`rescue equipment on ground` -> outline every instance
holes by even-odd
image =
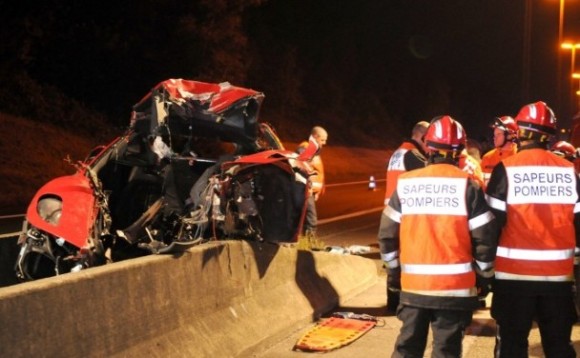
[[[330,246],[326,247],[325,251],[326,251],[333,254],[345,254],[343,255],[352,254],[361,254],[370,253],[371,249],[370,246],[356,245],[352,245],[348,247],[334,246]]]
[[[377,325],[380,320],[376,317],[365,314],[356,314],[352,312],[336,312],[329,318],[322,321],[315,326],[311,328],[299,338],[293,349],[294,350],[310,352],[327,352],[344,346],[352,343]]]

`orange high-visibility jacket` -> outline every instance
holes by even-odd
[[[482,157],[481,166],[483,174],[484,184],[487,185],[494,167],[502,160],[513,155],[517,153],[517,146],[513,145],[510,149],[503,150],[500,148],[495,148],[491,150]]]
[[[496,280],[508,280],[546,282],[564,282],[573,280],[574,251],[577,245],[575,222],[574,216],[580,211],[578,178],[575,173],[573,164],[544,149],[533,148],[522,150],[514,155],[502,160],[494,171],[488,186],[486,196],[488,202],[498,217],[503,229],[500,237],[496,261]]]
[[[311,176],[310,177],[312,193],[322,195],[324,191],[325,176],[324,171],[324,167],[323,162],[320,155],[319,156],[320,149],[316,149],[318,150],[312,154],[311,158],[306,160],[316,172],[316,174]],[[298,154],[303,154],[305,150],[306,150],[312,146],[311,142],[303,141],[305,142],[300,143],[297,150]]]
[[[445,300],[451,297],[474,297],[478,294],[475,285],[475,275],[472,265],[476,261],[480,270],[489,272],[492,268],[495,245],[495,220],[485,201],[482,189],[462,170],[451,164],[431,164],[424,168],[411,171],[400,175],[397,188],[383,214],[379,231],[382,258],[390,269],[401,265],[401,286],[402,294],[406,292],[422,296],[437,296]]]
[[[426,159],[416,143],[413,141],[404,141],[398,149],[393,152],[388,162],[386,173],[386,188],[384,205],[387,205],[389,200],[396,188],[398,177],[403,173],[410,170],[424,167],[426,163]]]
[[[310,177],[312,184],[312,190],[314,194],[322,194],[324,191],[324,185],[325,181],[324,168],[323,162],[320,155],[315,155],[312,159],[310,163],[313,168],[317,174]]]
[[[296,152],[299,154],[298,159],[305,161],[310,161],[316,155],[318,155],[321,149],[316,141],[313,136],[310,136],[309,140],[301,142],[299,145]]]

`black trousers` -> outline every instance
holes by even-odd
[[[400,300],[400,278],[393,279],[391,275],[387,275],[387,300],[386,309],[388,312],[395,313],[399,304]],[[393,283],[394,280],[397,283]]]
[[[461,357],[462,353],[462,342],[465,330],[471,322],[472,318],[472,311],[440,309],[432,309],[409,306],[403,304],[398,307],[397,316],[403,323],[395,344],[395,349],[391,357],[403,357],[408,358],[423,357],[427,341],[430,325],[433,332],[433,344],[432,357],[441,358],[445,357],[454,358]]]
[[[513,358],[528,357],[528,338],[532,325],[533,320],[537,321],[540,332],[543,350],[547,358],[558,358],[577,357],[570,339],[573,324],[577,321],[573,295],[558,296],[552,295],[518,295],[515,289],[512,293],[494,293],[492,298],[491,315],[496,320],[498,328],[496,338],[495,357],[502,357]]]

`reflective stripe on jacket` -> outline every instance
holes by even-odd
[[[576,245],[575,216],[580,210],[579,197],[578,178],[575,173],[573,164],[568,161],[540,148],[525,149],[501,161],[494,170],[489,183],[486,197],[489,204],[501,219],[499,224],[504,224],[500,238],[496,261],[496,280],[504,280],[559,282],[573,281],[574,252]]]
[[[403,173],[410,170],[424,167],[426,163],[426,159],[423,154],[414,141],[404,141],[398,149],[393,152],[387,165],[386,176],[386,187],[384,204],[387,205],[389,199],[394,192],[397,185],[398,177]]]

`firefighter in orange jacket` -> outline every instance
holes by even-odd
[[[481,163],[485,187],[489,181],[493,168],[502,160],[516,153],[517,151],[517,135],[518,127],[514,119],[509,116],[505,116],[498,118],[496,118],[492,127],[494,129],[493,136],[493,140],[495,148],[490,151],[483,156]]]
[[[576,357],[570,338],[572,326],[577,319],[573,298],[573,273],[575,254],[580,242],[580,185],[572,163],[547,151],[549,141],[556,133],[556,119],[551,109],[543,102],[537,102],[523,107],[517,115],[519,146],[518,153],[503,160],[494,168],[487,188],[486,197],[502,229],[495,264],[495,278],[492,301],[491,313],[498,326],[495,352],[502,357],[528,357],[528,337],[533,321],[537,321],[541,334],[542,344],[546,357]]]
[[[311,189],[310,195],[307,203],[304,227],[304,232],[315,233],[317,228],[317,219],[316,202],[324,192],[324,185],[325,181],[324,174],[324,166],[320,154],[323,146],[327,144],[328,134],[326,130],[320,126],[316,126],[311,129],[311,134],[308,141],[301,142],[296,152],[299,154],[298,158],[309,163],[316,174],[310,177]]]
[[[566,141],[558,141],[551,146],[550,151],[555,154],[575,164],[576,163],[577,155],[576,149],[573,145]],[[577,169],[576,167],[576,171],[578,171]]]
[[[576,175],[580,172],[579,166],[578,155],[576,148],[570,143],[566,141],[559,141],[554,143],[550,149],[551,152],[561,157],[566,159],[574,164]],[[575,303],[577,312],[580,312],[580,296],[579,287],[576,287],[574,291],[575,293]],[[574,265],[574,281],[579,284],[580,281],[580,269],[579,265]]]
[[[493,275],[493,268],[497,239],[497,224],[485,200],[483,190],[466,173],[457,167],[459,155],[465,145],[466,134],[461,125],[449,116],[434,117],[425,135],[425,142],[429,152],[428,166],[401,174],[394,194],[382,214],[378,238],[382,259],[387,264],[389,276],[400,278],[400,304],[397,310],[397,317],[403,322],[392,357],[423,357],[430,325],[433,332],[433,357],[461,357],[462,338],[466,328],[471,322],[473,312],[478,306],[478,286],[480,295],[486,295]]]
[[[410,170],[424,167],[426,163],[426,156],[423,138],[429,125],[429,123],[425,121],[420,121],[414,125],[411,134],[411,139],[405,140],[403,142],[398,149],[393,152],[387,164],[386,179],[386,188],[384,205],[388,204],[389,199],[395,190],[399,175]]]
[[[429,125],[427,121],[420,121],[414,125],[411,134],[411,139],[404,140],[398,149],[394,151],[389,160],[387,165],[386,180],[386,187],[384,204],[388,205],[389,199],[395,190],[399,176],[406,171],[425,167],[427,162],[423,138]],[[393,287],[387,279],[387,311],[394,313],[399,303],[399,287]]]

